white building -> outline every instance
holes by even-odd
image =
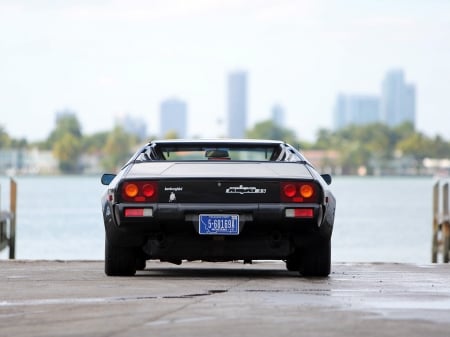
[[[233,138],[244,138],[246,129],[247,119],[247,72],[236,72],[230,73],[228,77],[228,96],[227,101],[228,123],[228,137]]]
[[[275,125],[279,127],[284,127],[285,119],[285,115],[284,108],[279,104],[275,104],[272,108],[272,120]]]
[[[162,138],[170,132],[176,132],[178,138],[187,138],[187,104],[183,101],[175,98],[171,98],[166,100],[161,103],[160,110],[160,134]]]
[[[416,91],[414,85],[405,83],[404,73],[403,70],[398,69],[392,70],[387,73],[382,83],[381,103],[380,112],[381,120],[389,126],[395,126],[405,122],[410,122],[415,126],[416,104]]]
[[[380,101],[377,96],[369,95],[345,95],[341,94],[337,98],[334,109],[334,128],[337,130],[350,125],[363,125],[373,123],[380,121]]]

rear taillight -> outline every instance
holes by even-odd
[[[121,192],[122,200],[128,202],[152,202],[156,201],[157,197],[158,186],[156,182],[150,181],[130,181],[124,182],[121,186]]]
[[[285,216],[288,218],[313,218],[314,216],[314,209],[312,208],[292,208],[290,209],[286,209],[285,212]]]
[[[152,217],[153,215],[153,209],[151,208],[125,208],[124,211],[124,216],[127,217]]]
[[[317,185],[313,182],[282,182],[280,185],[280,193],[281,201],[284,202],[302,203],[307,202],[318,202],[319,193]]]

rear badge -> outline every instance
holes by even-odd
[[[253,187],[249,187],[241,185],[237,187],[228,187],[225,191],[225,193],[238,194],[264,194],[266,193],[266,189],[264,189]]]
[[[176,200],[176,196],[174,192],[171,192],[169,198],[169,202],[175,202]]]

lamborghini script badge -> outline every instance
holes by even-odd
[[[241,185],[237,187],[228,187],[225,192],[226,193],[245,194],[264,194],[266,193],[266,189],[264,189],[253,187],[249,187]]]

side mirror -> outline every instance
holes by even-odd
[[[103,174],[101,178],[101,183],[104,185],[109,185],[111,182],[116,176],[116,174],[112,174],[106,173],[107,174]]]
[[[332,181],[332,178],[330,174],[322,174],[321,176],[328,185],[330,185]]]

